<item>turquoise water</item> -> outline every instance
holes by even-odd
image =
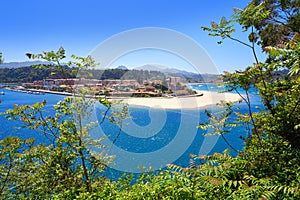
[[[203,110],[184,111],[178,110],[151,110],[144,108],[129,108],[132,111],[130,121],[124,122],[123,131],[119,132],[119,126],[111,124],[107,121],[100,126],[110,141],[110,144],[117,148],[124,150],[125,153],[146,154],[150,156],[152,152],[158,152],[163,149],[160,160],[163,168],[168,160],[175,164],[183,166],[188,166],[190,162],[190,154],[198,155],[200,153],[211,154],[215,152],[221,152],[227,148],[229,148],[221,137],[216,139],[216,144],[208,148],[207,153],[204,148],[210,140],[206,140],[203,134],[207,132],[196,128],[197,124],[207,121],[207,117]],[[0,89],[0,91],[5,91],[5,95],[0,96],[2,102],[0,105],[0,112],[13,107],[14,104],[24,105],[25,104],[31,104],[45,100],[47,101],[47,105],[45,109],[49,114],[53,113],[53,105],[64,98],[64,96],[51,94],[39,95],[21,93]],[[35,137],[38,143],[46,142],[44,136],[35,131],[24,128],[19,128],[20,124],[15,121],[9,121],[0,115],[0,139],[9,136],[16,135],[25,138]],[[245,136],[245,127],[237,127],[225,136],[232,146],[237,149],[241,150],[243,146],[243,141],[239,136]],[[190,84],[189,86],[194,89],[198,90],[221,91],[222,87],[212,84]],[[253,108],[260,103],[255,91],[252,91],[251,96],[254,103]],[[242,103],[234,107],[241,112],[247,112],[246,104]],[[133,162],[122,153],[123,158],[119,162]],[[108,172],[114,174],[122,170],[112,167]],[[153,164],[149,160],[145,159],[145,166]],[[126,124],[134,124],[131,126],[126,127]],[[214,107],[210,107],[209,109],[213,111]],[[97,115],[100,122],[101,116]],[[180,133],[182,138],[178,139]],[[144,136],[139,135],[139,131]],[[236,154],[233,150],[232,155]],[[177,140],[176,144],[172,143]],[[168,154],[166,158],[164,154]],[[185,145],[183,148],[181,145]]]
[[[0,112],[4,112],[8,109],[12,109],[14,105],[14,104],[23,105],[33,104],[36,102],[41,102],[45,99],[47,101],[47,105],[45,107],[45,111],[49,113],[53,113],[53,105],[64,98],[64,96],[58,95],[47,94],[43,95],[38,95],[16,92],[12,91],[3,89],[0,89],[0,91],[4,91],[6,95],[0,95],[0,98],[2,102],[0,104]],[[12,121],[8,120],[2,116],[0,116],[0,139],[2,139],[8,136],[14,136],[16,135],[22,138],[29,138],[33,137],[35,138],[37,142],[43,142],[44,140],[43,136],[36,132],[32,130],[29,130],[25,128],[20,128],[21,124],[16,121]]]
[[[214,84],[204,83],[200,83],[196,84],[195,83],[191,84],[188,84],[188,86],[194,89],[199,90],[209,91],[220,92],[224,91],[224,87],[222,85]]]

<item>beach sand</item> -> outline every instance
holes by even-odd
[[[216,104],[221,102],[219,101],[235,102],[240,101],[241,97],[237,94],[229,93],[223,93],[203,91],[198,91],[198,92],[203,94],[202,96],[184,97],[155,97],[149,98],[143,97],[129,98],[121,98],[123,102],[128,104],[129,106],[138,107],[145,107],[161,109],[201,109]]]
[[[223,101],[232,102],[236,102],[241,101],[242,98],[237,94],[233,93],[223,93],[208,91],[197,91],[198,95],[193,96],[171,97],[116,97],[112,96],[108,98],[112,101],[120,101],[120,99],[123,103],[127,103],[129,106],[136,107],[144,107],[162,109],[178,110],[184,109],[182,110],[193,109],[202,109],[212,105],[214,105]],[[48,93],[71,96],[71,93],[59,92],[44,90],[36,90],[32,89],[29,91]],[[204,94],[200,97],[199,94]]]

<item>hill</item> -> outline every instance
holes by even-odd
[[[120,66],[114,69],[107,69],[103,70],[97,69],[91,69],[87,72],[92,76],[84,76],[88,73],[81,71],[79,75],[74,68],[70,68],[66,66],[64,70],[66,74],[56,73],[51,73],[56,71],[54,65],[44,64],[45,68],[37,68],[33,66],[36,65],[40,65],[42,62],[25,62],[25,63],[16,65],[12,64],[8,66],[8,64],[3,65],[7,67],[0,67],[0,79],[2,83],[17,83],[32,82],[38,80],[42,80],[46,78],[62,78],[69,77],[74,78],[79,77],[98,79],[104,80],[105,79],[132,79],[136,80],[140,83],[143,83],[144,80],[161,80],[163,81],[170,77],[181,77],[183,81],[188,82],[201,81],[208,82],[212,82],[218,79],[218,75],[210,74],[204,74],[202,75],[172,68],[165,68],[147,65],[147,67],[129,70],[126,66]],[[35,63],[31,66],[21,67],[16,66],[27,65],[31,64]]]
[[[34,65],[43,65],[54,64],[50,62],[40,61],[26,61],[24,62],[12,62],[4,63],[0,64],[0,68],[15,68],[26,67]]]
[[[186,70],[181,70],[174,68],[170,68],[160,65],[152,64],[148,64],[146,65],[145,65],[134,68],[136,70],[137,70],[156,71],[161,72],[168,76],[174,76],[181,77],[187,80],[188,81],[197,81],[210,82],[218,80],[218,77],[221,75],[215,74],[201,74],[192,72],[184,71]]]

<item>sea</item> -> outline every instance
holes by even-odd
[[[232,146],[229,146],[223,138],[217,135],[205,136],[203,135],[212,133],[212,129],[204,130],[197,128],[198,124],[207,122],[208,118],[205,112],[205,109],[213,113],[217,113],[223,109],[215,106],[209,106],[204,109],[192,110],[174,110],[152,109],[140,107],[129,107],[130,113],[128,118],[122,121],[122,126],[113,124],[108,119],[102,124],[96,127],[91,133],[92,138],[97,139],[104,137],[107,148],[106,152],[112,155],[115,155],[115,159],[105,174],[112,179],[119,177],[123,172],[128,173],[139,173],[145,170],[151,170],[156,171],[164,168],[170,163],[185,167],[189,166],[194,162],[190,155],[210,155],[217,152],[222,152],[226,149],[230,150],[231,155],[235,156],[238,152],[243,149],[244,143],[243,137],[246,137],[248,129],[243,125],[234,128],[224,135],[227,141]],[[32,104],[46,100],[45,112],[50,115],[54,113],[53,106],[59,101],[63,100],[66,96],[51,94],[37,95],[17,92],[5,89],[0,89],[6,95],[0,95],[0,112],[4,112],[8,109],[13,108],[14,104],[23,105]],[[10,136],[18,136],[22,138],[35,138],[36,143],[47,143],[45,137],[37,131],[26,128],[18,121],[9,120],[0,115],[0,139]],[[191,89],[201,91],[224,91],[224,87],[216,84],[193,83],[188,85]],[[257,91],[253,90],[250,91],[251,106],[254,112],[261,104]],[[234,105],[233,109],[244,114],[248,111],[247,105],[243,102]],[[100,105],[95,106],[95,112],[94,116],[96,120],[101,121],[102,117],[101,111],[104,107]],[[234,115],[228,120],[232,122],[236,119]],[[245,92],[240,90],[241,95]]]

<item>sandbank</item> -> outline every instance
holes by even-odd
[[[202,109],[209,106],[214,105],[222,101],[231,102],[236,102],[241,101],[241,97],[237,94],[231,93],[222,93],[206,91],[197,91],[203,94],[202,96],[194,96],[172,97],[136,97],[124,98],[120,98],[123,102],[128,104],[129,106],[136,107],[144,107],[162,109],[169,109],[173,110],[184,109],[182,110],[189,109]]]
[[[161,109],[178,110],[198,109],[202,109],[216,104],[222,101],[231,102],[237,102],[243,100],[238,94],[232,93],[223,93],[208,91],[201,91],[197,90],[198,95],[192,96],[167,97],[116,97],[112,96],[108,98],[111,100],[122,100],[123,103],[127,103],[129,106],[136,107],[144,107]],[[71,96],[74,94],[64,92],[60,92],[45,90],[38,90],[32,89],[29,91],[48,93]],[[199,94],[204,94],[200,97]]]

